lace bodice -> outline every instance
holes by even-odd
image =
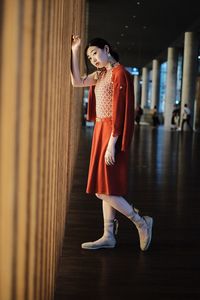
[[[96,116],[100,118],[104,118],[111,117],[112,115],[112,96],[113,92],[112,75],[112,69],[102,72],[99,76],[95,87],[96,105]]]

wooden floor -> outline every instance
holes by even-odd
[[[114,299],[137,299],[141,300],[152,299],[167,300],[200,299],[200,134],[187,132],[165,132],[161,125],[157,130],[145,125],[136,128],[131,149],[130,174],[130,188],[127,200],[138,208],[143,215],[151,215],[154,219],[153,239],[151,246],[147,252],[140,252],[137,231],[132,223],[122,215],[118,214],[119,228],[117,248],[113,249],[90,251],[80,249],[81,242],[94,240],[100,237],[102,232],[102,219],[101,202],[93,196],[86,195],[85,191],[92,133],[92,129],[83,127],[73,187],[67,221],[64,245],[56,287],[55,300],[82,299],[101,300]]]

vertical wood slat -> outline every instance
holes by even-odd
[[[40,93],[40,73],[41,67],[40,60],[41,38],[42,8],[42,1],[35,1],[33,7],[33,14],[32,23],[36,25],[34,27],[33,25],[32,42],[31,46],[32,50],[32,66],[34,66],[32,70],[31,83],[31,97],[30,99],[32,107],[30,114],[32,117],[30,129],[31,140],[32,142],[30,148],[31,150],[29,175],[30,179],[30,187],[28,196],[30,204],[29,209],[30,210],[29,214],[31,217],[29,220],[29,230],[27,233],[27,238],[29,247],[28,252],[27,266],[25,275],[27,279],[27,284],[25,294],[25,298],[30,299],[34,298],[35,289],[37,280],[33,285],[33,281],[35,276],[35,266],[37,262],[38,256],[36,245],[37,245],[38,235],[37,230],[36,232],[39,217],[38,210],[38,200],[39,192],[38,194],[39,174],[38,151],[40,143],[39,134],[39,126],[40,114],[39,116],[40,108],[40,101],[39,97]]]
[[[17,44],[17,30],[16,25],[18,21],[18,7],[16,3],[13,3],[12,10],[7,9],[11,1],[7,1],[6,3],[3,3],[4,13],[2,13],[3,21],[2,19],[1,42],[1,92],[0,125],[0,153],[1,157],[0,164],[1,171],[0,176],[0,236],[1,243],[0,250],[0,266],[1,264],[0,273],[0,287],[1,299],[11,299],[12,291],[13,260],[14,244],[14,233],[13,229],[14,219],[14,200],[15,180],[14,176],[15,162],[15,136],[16,114],[15,110],[16,102],[16,84],[17,62],[17,50],[13,54],[12,50]],[[5,50],[6,48],[6,53],[10,59],[6,61],[3,59]],[[9,35],[9,39],[5,38]]]
[[[0,164],[0,266],[0,299],[8,300],[53,299],[55,281],[57,269],[61,252],[65,227],[66,211],[68,205],[78,144],[78,140],[81,124],[81,107],[82,91],[73,91],[70,82],[71,33],[75,32],[80,33],[84,41],[85,0],[13,0],[5,0],[1,2],[2,13],[1,34],[0,39],[2,46],[0,57]]]
[[[31,45],[31,32],[32,28],[30,25],[30,20],[32,20],[32,2],[26,1],[19,1],[18,27],[18,50],[18,71],[16,80],[17,82],[17,92],[16,113],[17,117],[15,138],[17,147],[16,164],[15,176],[17,181],[16,185],[15,202],[16,215],[14,227],[15,227],[15,244],[16,244],[14,256],[15,269],[13,273],[13,298],[24,298],[25,284],[25,272],[27,257],[27,241],[26,239],[27,235],[28,213],[28,206],[29,202],[27,200],[29,184],[28,183],[28,174],[29,156],[30,154],[29,149],[30,139],[29,141],[30,131],[30,101],[23,101],[23,99],[30,99],[31,75],[31,53],[30,49]],[[20,279],[24,278],[24,280]]]

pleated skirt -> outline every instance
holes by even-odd
[[[110,195],[116,195],[123,196],[127,194],[128,186],[128,169],[129,151],[124,152],[120,151],[120,139],[119,137],[116,146],[115,164],[110,166],[106,165],[105,160],[105,154],[109,140],[111,135],[112,127],[112,122],[111,118],[105,118],[95,123],[93,135],[91,150],[90,160],[86,193],[96,194],[95,193]]]

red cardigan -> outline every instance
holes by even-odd
[[[112,75],[113,90],[112,109],[112,130],[113,136],[118,136],[122,135],[121,140],[122,140],[121,145],[121,151],[126,151],[129,147],[132,139],[134,127],[134,93],[133,80],[132,76],[121,64],[113,68]],[[89,93],[88,103],[87,120],[95,122],[96,118],[96,102],[94,90],[95,86],[90,86]]]

